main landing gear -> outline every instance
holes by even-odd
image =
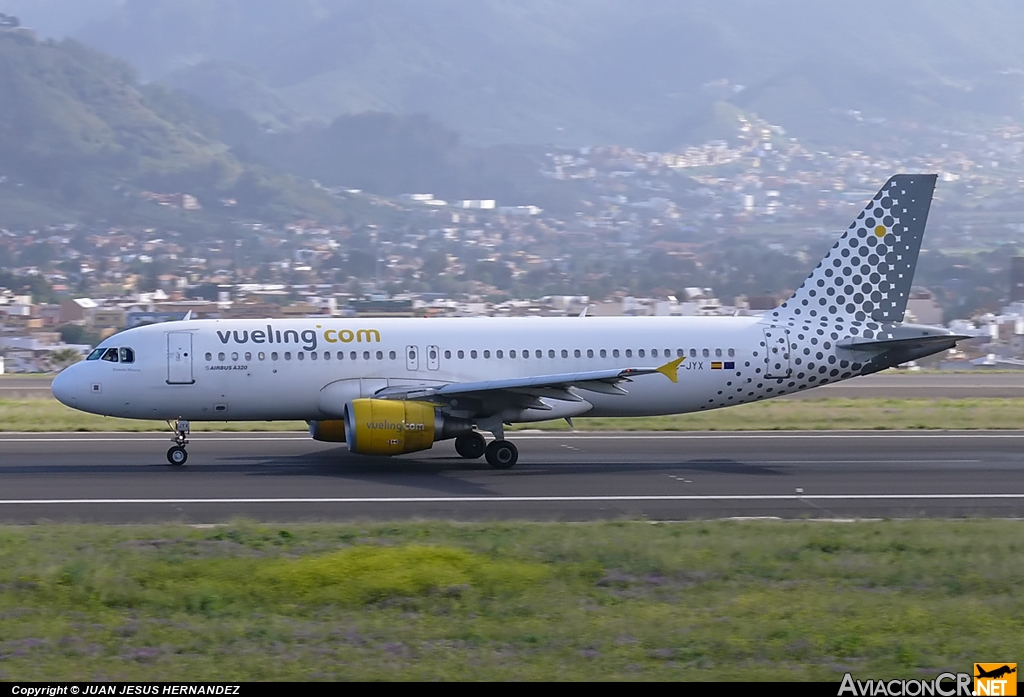
[[[171,427],[175,434],[172,440],[176,445],[172,446],[167,452],[167,457],[168,461],[171,465],[180,466],[186,463],[188,456],[185,446],[188,444],[188,437],[190,430],[190,423],[186,420],[180,419],[174,422],[168,421],[168,425]]]
[[[487,445],[485,438],[479,432],[474,431],[458,436],[455,440],[455,448],[457,453],[464,458],[469,459],[476,459],[484,455]]]
[[[465,459],[475,459],[483,455],[490,466],[497,469],[508,469],[514,466],[518,459],[518,450],[511,442],[500,439],[487,444],[485,438],[479,432],[475,431],[459,436],[455,440],[455,448],[457,453]]]
[[[499,469],[508,469],[514,466],[518,459],[518,450],[514,444],[505,440],[495,440],[488,445],[485,451],[485,457],[488,463],[492,468]]]

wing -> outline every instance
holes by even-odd
[[[573,389],[588,391],[604,394],[623,395],[628,392],[620,386],[639,376],[657,373],[663,374],[673,382],[678,382],[677,368],[686,358],[682,357],[658,367],[641,367],[534,376],[484,381],[449,383],[442,385],[407,385],[386,387],[375,393],[374,397],[383,399],[432,401],[445,403],[459,396],[481,401],[516,404],[524,408],[551,409],[540,400],[544,398],[572,402],[585,401]]]

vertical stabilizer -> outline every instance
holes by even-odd
[[[895,323],[903,321],[937,175],[899,174],[889,179],[790,299],[764,316],[770,321],[811,322],[833,319],[854,323],[869,321]]]

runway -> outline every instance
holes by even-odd
[[[887,372],[858,378],[783,397],[787,399],[859,398],[934,398],[955,399],[978,398],[1024,398],[1024,372],[988,372],[978,370],[973,372],[953,373],[941,373]],[[51,398],[50,387],[52,376],[35,377],[6,376],[0,380],[0,399]]]
[[[520,449],[520,463],[510,471],[491,470],[483,461],[466,461],[456,456],[450,443],[439,443],[430,451],[391,459],[354,456],[341,445],[318,443],[301,434],[194,434],[186,467],[170,467],[163,458],[170,439],[162,434],[0,434],[0,523],[29,523],[38,521],[131,523],[154,522],[218,523],[238,516],[276,522],[343,520],[454,519],[586,520],[616,518],[675,520],[741,517],[821,518],[1024,516],[1024,479],[1021,466],[1024,432],[916,432],[692,433],[515,433],[511,437]]]

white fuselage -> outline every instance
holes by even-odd
[[[340,419],[344,400],[371,396],[382,388],[408,384],[457,383],[613,369],[657,367],[683,355],[676,383],[659,374],[642,375],[623,385],[627,395],[579,390],[588,416],[631,416],[682,413],[738,404],[842,379],[839,375],[796,379],[799,366],[787,365],[782,377],[772,375],[766,359],[765,330],[771,328],[758,317],[561,318],[339,319],[325,318],[258,320],[192,320],[135,328],[110,337],[99,346],[131,348],[135,361],[124,363],[95,359],[76,364],[54,379],[54,393],[63,403],[92,413],[142,419],[237,420]],[[526,421],[580,414],[578,406],[575,413],[536,413]],[[840,357],[847,352],[830,345],[828,354]]]

